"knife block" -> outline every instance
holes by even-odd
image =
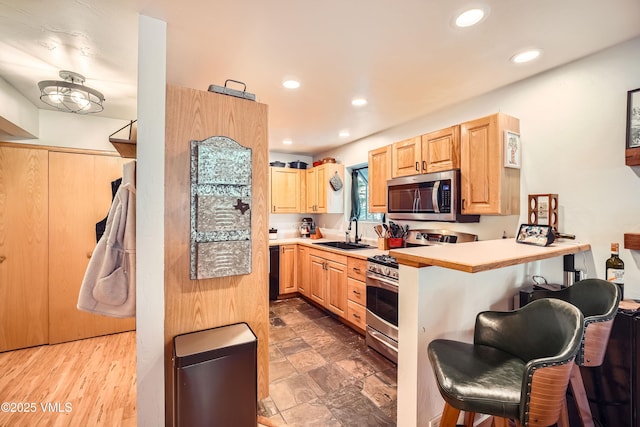
[[[381,237],[379,238],[378,239],[377,248],[381,250],[388,250],[389,248],[389,242],[387,238],[383,238]]]

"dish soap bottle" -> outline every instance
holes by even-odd
[[[624,297],[624,263],[619,257],[619,243],[611,243],[611,257],[606,260],[606,280],[614,283],[618,285],[622,300]]]

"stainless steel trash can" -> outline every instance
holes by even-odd
[[[257,426],[257,337],[246,323],[239,323],[175,336],[173,350],[174,400],[174,423],[175,427],[222,426]]]

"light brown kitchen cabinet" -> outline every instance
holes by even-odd
[[[363,333],[366,328],[366,260],[353,257],[349,257],[347,261],[347,314],[346,319],[358,328]]]
[[[342,213],[344,208],[344,185],[338,192],[332,188],[329,180],[337,174],[341,182],[344,182],[344,165],[335,163],[326,163],[319,166],[311,168],[306,170],[306,180],[305,184],[306,190],[305,211],[308,213]]]
[[[96,245],[96,224],[107,216],[112,200],[112,191],[111,182],[121,177],[123,161],[120,157],[58,152],[49,152],[49,248],[48,252],[49,272],[49,343],[57,343],[136,329],[135,320],[113,318],[80,311],[76,308],[80,288],[89,260]]]
[[[280,264],[279,287],[280,294],[286,294],[296,292],[297,288],[296,284],[297,282],[297,272],[298,268],[297,257],[297,244],[280,245]]]
[[[326,277],[325,268],[326,260],[321,255],[323,254],[311,250],[309,253],[309,298],[324,307],[326,299]]]
[[[327,282],[327,289],[328,291],[326,308],[333,312],[341,317],[346,318],[347,312],[347,278],[346,265],[344,264],[329,260],[326,262]]]
[[[309,248],[304,245],[297,245],[297,289],[300,294],[309,297]]]
[[[270,187],[270,213],[301,213],[303,208],[301,193],[302,184],[301,181],[301,176],[304,176],[304,170],[292,168],[269,167]]]
[[[451,127],[428,133],[421,136],[421,149],[422,155],[421,172],[426,173],[430,173],[443,171],[460,168],[460,127],[457,125]]]
[[[456,169],[460,167],[460,127],[456,125],[392,144],[392,178]]]
[[[44,150],[0,146],[0,352],[39,345],[48,343],[48,232],[48,152]]]
[[[310,249],[309,253],[310,265],[310,298],[321,305],[325,308],[342,317],[346,317],[347,305],[347,286],[346,282],[347,276],[347,256],[332,252],[314,249]]]
[[[395,178],[405,176],[415,175],[421,173],[421,164],[422,160],[421,145],[421,136],[415,137],[398,142],[392,144],[392,152],[391,156],[392,160],[392,177]]]
[[[368,187],[368,199],[369,212],[386,213],[387,207],[387,180],[391,178],[391,144],[368,152],[368,174],[369,178]]]
[[[460,124],[461,158],[461,192],[462,214],[499,215],[519,215],[520,197],[520,170],[504,167],[504,133],[508,130],[519,134],[519,119],[501,113],[492,115]]]

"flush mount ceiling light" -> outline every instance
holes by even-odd
[[[291,139],[287,138],[282,141],[282,143],[285,145],[290,145],[294,142]]]
[[[511,62],[518,64],[526,63],[534,60],[540,56],[542,52],[540,49],[529,49],[516,54],[511,58]]]
[[[355,106],[363,106],[367,104],[367,100],[363,98],[357,98],[352,100],[352,105]]]
[[[47,80],[38,83],[41,93],[40,98],[44,103],[61,111],[82,114],[97,113],[103,111],[104,95],[91,87],[84,86],[85,77],[75,72],[62,70],[58,73],[62,81]]]
[[[480,22],[485,16],[485,10],[478,8],[473,8],[475,9],[470,9],[463,12],[458,15],[455,20],[455,24],[457,27],[464,28],[472,26]]]
[[[290,89],[296,89],[300,87],[300,82],[296,80],[290,79],[289,80],[285,80],[282,84],[285,88]]]
[[[339,137],[345,138],[350,136],[350,132],[347,130],[343,130],[339,132]]]

